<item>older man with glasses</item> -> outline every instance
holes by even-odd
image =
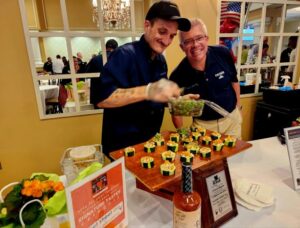
[[[223,46],[208,46],[208,37],[206,25],[199,19],[193,19],[191,22],[191,29],[186,32],[179,32],[180,46],[186,56],[172,73],[170,79],[177,83],[182,88],[182,95],[187,94],[199,94],[201,99],[209,100],[221,106],[231,114],[230,117],[224,117],[206,105],[200,117],[194,117],[192,126],[197,127],[201,126],[209,130],[216,131],[225,134],[241,138],[241,125],[242,119],[240,111],[241,110],[240,101],[240,89],[237,77],[237,72],[231,55],[228,49]],[[178,128],[183,126],[182,117],[176,116],[172,116],[173,124]]]

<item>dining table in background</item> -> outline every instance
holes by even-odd
[[[41,99],[42,106],[44,114],[46,114],[46,100],[51,98],[58,99],[59,93],[59,86],[57,85],[40,85],[39,88]]]

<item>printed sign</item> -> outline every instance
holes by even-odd
[[[286,144],[288,149],[289,157],[292,173],[294,185],[294,187],[296,191],[300,190],[300,126],[296,126],[296,127],[284,128]]]
[[[206,178],[206,182],[209,195],[211,204],[212,212],[214,218],[214,222],[221,218],[225,215],[233,210],[233,209],[227,183],[225,174],[224,170],[210,176]]]
[[[87,177],[76,184],[71,186],[66,189],[67,200],[70,222],[71,227],[89,228],[104,227],[124,227],[128,225],[127,214],[127,204],[125,184],[125,176],[124,157],[106,166],[102,169]]]

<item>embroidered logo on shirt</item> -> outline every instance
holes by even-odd
[[[222,71],[218,72],[220,73],[215,74],[215,77],[219,79],[225,78],[224,77],[224,73],[226,72]]]

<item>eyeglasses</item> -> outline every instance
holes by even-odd
[[[205,35],[198,35],[200,36],[196,36],[193,38],[188,39],[183,41],[182,43],[185,47],[189,47],[193,45],[194,44],[198,43],[204,40],[207,36]]]

